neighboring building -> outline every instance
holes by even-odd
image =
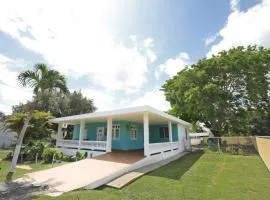
[[[8,132],[6,133],[0,132],[0,149],[5,149],[9,148],[13,143],[14,145],[17,139],[17,133],[15,132]]]
[[[73,154],[79,150],[84,152],[88,152],[90,156],[95,156],[116,150],[123,151],[127,151],[142,150],[144,156],[149,156],[161,153],[164,154],[171,152],[179,153],[190,148],[190,143],[188,129],[191,125],[187,122],[173,116],[160,111],[148,106],[139,106],[141,107],[136,107],[103,112],[97,112],[52,119],[52,123],[58,123],[58,130],[56,146],[65,154]]]
[[[202,143],[203,143],[203,141],[205,137],[209,137],[210,133],[208,132],[203,132],[201,133],[191,133],[189,134],[191,142],[191,145],[198,145]]]

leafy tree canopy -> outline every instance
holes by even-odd
[[[270,92],[269,88],[270,78],[270,50],[262,47],[252,46],[244,47],[240,46],[229,50],[220,52],[217,56],[200,60],[195,64],[188,66],[171,79],[167,80],[165,84],[162,86],[167,100],[171,103],[172,108],[169,112],[185,120],[192,122],[201,121],[216,135],[249,135],[254,134],[265,135],[270,133],[270,116],[269,112],[270,104]]]
[[[75,91],[72,93],[64,94],[57,92],[52,93],[52,92],[47,91],[39,92],[36,98],[38,103],[36,104],[35,109],[42,111],[50,111],[54,117],[60,117],[79,114],[94,112],[97,109],[95,108],[93,100],[83,96],[80,90],[79,91]],[[26,103],[13,106],[13,113],[17,113],[26,112],[33,107],[33,105],[32,101],[30,101]]]
[[[36,140],[49,139],[53,131],[52,128],[52,124],[48,120],[53,118],[50,112],[46,112],[34,111],[33,116],[30,121],[24,137],[24,141],[32,140],[32,139]],[[6,117],[5,124],[6,128],[9,130],[19,133],[24,124],[24,121],[28,114],[24,113],[18,113]]]

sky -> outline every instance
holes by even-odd
[[[58,70],[67,77],[68,85],[71,91],[81,90],[83,94],[93,100],[99,111],[115,109],[132,106],[149,105],[161,110],[166,110],[170,108],[170,104],[166,101],[163,93],[160,89],[162,85],[185,67],[203,58],[208,58],[222,50],[241,45],[245,46],[255,44],[270,47],[270,0],[148,0],[104,0],[90,1],[74,0],[56,1],[48,0],[44,1],[34,0],[0,0],[0,111],[8,114],[12,112],[12,106],[31,99],[33,94],[31,88],[22,88],[17,82],[16,77],[22,71],[31,69],[37,63],[46,63],[50,68]]]

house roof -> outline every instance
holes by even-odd
[[[149,114],[149,123],[151,124],[160,123],[164,123],[166,124],[169,120],[173,122],[174,123],[178,123],[184,126],[189,127],[191,126],[191,124],[174,116],[170,115],[166,113],[149,106],[139,106],[137,107],[132,107],[121,109],[107,111],[103,111],[83,114],[79,115],[67,116],[68,117],[55,118],[51,120],[50,121],[54,123],[69,123],[74,124],[78,123],[82,120],[85,120],[87,122],[97,122],[106,121],[107,117],[112,117],[113,120],[125,120],[137,122],[143,122],[143,115],[145,112]]]

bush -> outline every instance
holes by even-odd
[[[5,156],[4,160],[8,160],[11,161],[13,157],[13,152],[12,151],[10,152]]]
[[[52,162],[54,156],[55,159],[61,159],[62,157],[61,158],[62,154],[55,148],[47,148],[45,149],[44,150],[42,156],[42,158],[45,163],[49,163]]]
[[[81,160],[86,158],[85,155],[85,153],[82,153],[78,151],[76,153],[76,160]]]
[[[68,162],[72,162],[76,161],[75,157],[73,156],[66,156],[64,155],[62,159],[63,161]]]
[[[26,159],[27,160],[31,161],[35,160],[36,156],[37,153],[38,159],[41,159],[42,157],[42,155],[44,150],[48,145],[48,143],[40,141],[29,141],[31,142],[27,142],[29,143],[25,145],[24,152]]]

